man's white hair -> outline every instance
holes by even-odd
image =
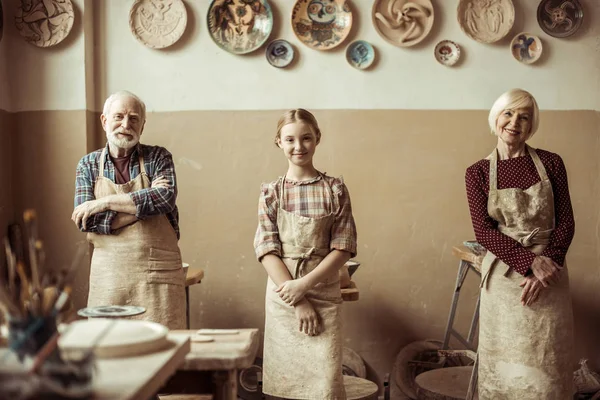
[[[106,100],[104,104],[103,111],[103,115],[107,116],[114,101],[121,98],[130,98],[134,100],[139,104],[141,113],[140,117],[143,123],[146,119],[146,108],[145,104],[139,97],[134,94],[130,92],[125,90],[121,90],[110,95]]]

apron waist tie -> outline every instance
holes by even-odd
[[[283,252],[282,258],[288,258],[296,261],[293,274],[293,279],[298,279],[300,272],[306,261],[315,256],[325,257],[330,252],[329,249],[321,249],[314,247],[309,248],[305,248],[287,245],[283,244],[282,248]]]

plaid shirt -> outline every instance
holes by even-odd
[[[155,177],[162,176],[173,185],[169,188],[147,188],[130,193],[131,198],[136,206],[136,217],[141,220],[151,216],[165,214],[179,237],[180,233],[178,224],[179,216],[176,204],[177,191],[175,169],[171,153],[162,147],[139,144],[132,152],[129,167],[130,176],[132,180],[141,173],[138,158],[138,152],[142,150],[146,172],[151,182]],[[94,186],[99,173],[100,161],[104,162],[104,176],[115,183],[115,167],[109,155],[107,146],[107,152],[105,160],[100,160],[103,148],[86,155],[79,161],[76,172],[74,205],[75,207],[87,201],[94,200]],[[100,234],[112,234],[111,225],[117,212],[110,210],[93,215],[88,219],[86,232],[94,232]],[[81,225],[79,230],[84,231]]]
[[[320,176],[312,180],[299,182],[286,179],[285,186],[284,210],[311,218],[323,216],[332,212],[331,207],[332,202],[329,198],[329,190],[326,186],[330,185],[333,193],[337,198],[337,202],[340,206],[338,210],[333,210],[335,214],[335,221],[331,230],[330,248],[350,252],[354,258],[357,252],[357,232],[351,208],[350,195],[342,179],[325,176],[326,182]],[[278,233],[277,217],[281,179],[261,186],[261,192],[258,209],[258,226],[254,241],[255,252],[259,261],[264,255],[272,253],[280,257],[282,256],[282,248]]]

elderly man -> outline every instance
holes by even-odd
[[[91,265],[88,306],[117,305],[133,305],[146,307],[146,312],[138,318],[160,323],[172,329],[185,329],[185,281],[178,242],[179,236],[176,179],[172,156],[164,147],[144,145],[139,142],[145,123],[145,104],[132,93],[121,91],[112,95],[106,100],[101,117],[102,127],[106,133],[107,143],[106,147],[88,154],[79,161],[76,173],[76,187],[72,219],[79,229],[88,233],[88,240],[94,247]]]

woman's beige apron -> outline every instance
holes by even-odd
[[[542,289],[538,298],[531,306],[523,306],[520,300],[522,289],[519,285],[525,279],[488,251],[482,263],[482,284],[480,312],[479,354],[479,398],[483,400],[567,400],[573,397],[573,326],[567,267],[562,269],[559,283]],[[538,255],[547,247],[554,225],[554,201],[552,187],[544,167],[535,150],[526,146],[542,181],[524,190],[516,188],[497,189],[497,149],[490,156],[488,213],[498,224],[499,231],[517,241],[530,251]]]
[[[263,366],[264,394],[289,399],[303,399],[320,400],[337,399],[342,400],[346,399],[342,376],[342,349],[341,292],[339,282],[339,274],[337,270],[331,277],[318,284],[305,295],[317,312],[321,326],[321,333],[316,336],[309,336],[298,330],[299,324],[293,307],[283,302],[275,291],[276,285],[269,277],[266,290],[265,331]],[[283,209],[285,177],[281,180],[281,184],[277,222],[278,230],[283,252],[282,259],[294,279],[302,277],[312,271],[330,251],[330,237],[336,211],[339,207],[330,186],[328,186],[331,207],[329,215],[316,218],[304,217]]]
[[[170,329],[185,329],[185,315],[186,305],[184,284],[185,280],[176,233],[165,215],[157,215],[140,220],[109,235],[89,233],[88,240],[94,247],[91,265],[88,307],[111,305],[127,305],[142,306],[146,308],[146,313],[131,318],[151,321],[163,324]],[[115,194],[131,193],[151,186],[141,152],[139,157],[140,173],[136,178],[124,184],[116,184],[103,176],[106,148],[102,154],[98,177],[94,187],[94,194],[96,199]]]

